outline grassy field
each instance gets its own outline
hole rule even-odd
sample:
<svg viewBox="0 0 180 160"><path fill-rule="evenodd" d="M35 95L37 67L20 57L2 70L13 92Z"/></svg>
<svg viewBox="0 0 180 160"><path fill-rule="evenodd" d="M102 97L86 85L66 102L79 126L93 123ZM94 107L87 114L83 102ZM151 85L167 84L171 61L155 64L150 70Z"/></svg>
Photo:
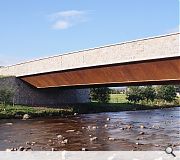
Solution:
<svg viewBox="0 0 180 160"><path fill-rule="evenodd" d="M128 103L128 99L127 101L126 96L125 94L110 94L110 99L109 103ZM176 98L176 101L179 102L180 105L180 96ZM155 102L156 104L156 99ZM153 106L153 103L152 104Z"/></svg>
<svg viewBox="0 0 180 160"><path fill-rule="evenodd" d="M124 94L110 94L110 102L108 103L127 103L126 95Z"/></svg>

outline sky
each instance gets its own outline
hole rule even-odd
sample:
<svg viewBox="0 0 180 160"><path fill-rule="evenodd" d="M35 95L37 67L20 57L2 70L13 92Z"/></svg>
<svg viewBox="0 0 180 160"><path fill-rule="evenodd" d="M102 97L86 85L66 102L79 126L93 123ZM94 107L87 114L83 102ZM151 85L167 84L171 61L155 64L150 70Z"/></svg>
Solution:
<svg viewBox="0 0 180 160"><path fill-rule="evenodd" d="M50 56L57 55L73 51L81 50L115 43L160 35L179 31L179 0L28 0L0 0L0 66L15 64L24 61Z"/></svg>

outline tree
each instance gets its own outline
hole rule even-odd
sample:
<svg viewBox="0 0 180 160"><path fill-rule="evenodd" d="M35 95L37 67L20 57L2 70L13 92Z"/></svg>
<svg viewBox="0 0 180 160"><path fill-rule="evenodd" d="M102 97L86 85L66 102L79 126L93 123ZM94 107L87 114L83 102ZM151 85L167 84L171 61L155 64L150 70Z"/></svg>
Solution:
<svg viewBox="0 0 180 160"><path fill-rule="evenodd" d="M100 103L108 103L110 99L110 89L106 87L102 87L100 88L91 88L90 91L90 96L92 100L97 101Z"/></svg>
<svg viewBox="0 0 180 160"><path fill-rule="evenodd" d="M179 93L180 93L180 85L176 85L175 88L176 92Z"/></svg>
<svg viewBox="0 0 180 160"><path fill-rule="evenodd" d="M9 89L3 88L5 89L0 89L0 102L4 104L5 105L11 102L11 100L14 94L13 91L12 91Z"/></svg>
<svg viewBox="0 0 180 160"><path fill-rule="evenodd" d="M176 98L176 90L174 86L172 85L163 85L157 88L157 98L160 99L164 100L168 102L171 102L175 100Z"/></svg>
<svg viewBox="0 0 180 160"><path fill-rule="evenodd" d="M155 88L154 88L151 86L146 86L145 88L144 86L142 93L144 97L144 100L145 98L148 104L149 100L153 102L156 97L156 93Z"/></svg>
<svg viewBox="0 0 180 160"><path fill-rule="evenodd" d="M144 97L142 93L143 93L143 91L141 87L137 86L131 86L133 87L128 87L128 90L126 94L127 94L127 100L131 102L137 103L141 100L144 100Z"/></svg>

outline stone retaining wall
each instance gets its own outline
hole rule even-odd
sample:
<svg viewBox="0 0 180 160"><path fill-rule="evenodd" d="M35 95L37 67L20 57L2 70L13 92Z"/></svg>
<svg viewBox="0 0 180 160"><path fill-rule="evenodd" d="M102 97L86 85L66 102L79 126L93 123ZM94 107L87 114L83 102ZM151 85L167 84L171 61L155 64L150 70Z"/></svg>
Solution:
<svg viewBox="0 0 180 160"><path fill-rule="evenodd" d="M19 79L14 77L7 77L5 78L0 78L0 89L5 88L9 88L15 92L14 99L13 97L15 105L16 104L29 105L33 106L36 105L42 105L46 106L51 105L68 104L75 103L84 103L89 102L89 89L62 89L58 88L42 89L38 89L33 87Z"/></svg>

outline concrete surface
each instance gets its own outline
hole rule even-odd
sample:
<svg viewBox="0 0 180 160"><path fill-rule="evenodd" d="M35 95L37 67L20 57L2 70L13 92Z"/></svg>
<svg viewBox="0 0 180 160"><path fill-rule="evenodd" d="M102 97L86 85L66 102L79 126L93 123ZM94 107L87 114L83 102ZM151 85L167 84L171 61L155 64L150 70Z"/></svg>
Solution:
<svg viewBox="0 0 180 160"><path fill-rule="evenodd" d="M155 37L138 40L117 44L90 49L74 52L62 55L55 56L41 59L27 62L11 66L0 68L0 75L12 75L17 77L21 76L30 75L42 73L65 70L79 68L92 66L96 66L110 64L129 62L145 60L180 56L179 45L179 37L180 33L171 34Z"/></svg>

